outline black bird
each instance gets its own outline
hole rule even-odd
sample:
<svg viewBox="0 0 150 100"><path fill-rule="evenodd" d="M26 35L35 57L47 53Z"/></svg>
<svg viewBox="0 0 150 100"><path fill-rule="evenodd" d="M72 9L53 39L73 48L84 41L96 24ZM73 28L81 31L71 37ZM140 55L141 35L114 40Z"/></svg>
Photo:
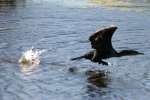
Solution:
<svg viewBox="0 0 150 100"><path fill-rule="evenodd" d="M84 58L87 59L91 60L93 62L98 62L99 64L108 65L108 63L102 60L105 59L112 57L117 57L128 56L135 55L144 54L134 50L123 50L119 52L118 52L113 48L111 40L112 37L114 32L116 31L117 27L115 26L109 26L111 27L107 27L98 31L94 33L89 37L89 41L91 42L91 46L94 50L95 48L95 50L89 52L79 57L73 58L70 60L76 60Z"/></svg>

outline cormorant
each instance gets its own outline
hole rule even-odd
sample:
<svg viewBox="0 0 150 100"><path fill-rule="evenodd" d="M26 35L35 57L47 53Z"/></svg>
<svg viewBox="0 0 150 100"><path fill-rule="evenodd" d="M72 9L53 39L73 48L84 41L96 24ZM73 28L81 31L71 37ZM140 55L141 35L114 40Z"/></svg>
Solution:
<svg viewBox="0 0 150 100"><path fill-rule="evenodd" d="M112 57L117 57L128 56L135 55L144 54L134 50L123 50L119 52L118 52L113 48L111 40L112 37L114 32L116 31L117 27L115 26L109 26L111 27L107 27L98 31L94 33L89 37L89 41L91 42L91 46L94 50L95 48L95 50L89 52L79 57L73 58L70 60L76 60L84 58L87 59L91 60L93 62L98 62L99 64L108 65L108 63L102 60L105 59Z"/></svg>

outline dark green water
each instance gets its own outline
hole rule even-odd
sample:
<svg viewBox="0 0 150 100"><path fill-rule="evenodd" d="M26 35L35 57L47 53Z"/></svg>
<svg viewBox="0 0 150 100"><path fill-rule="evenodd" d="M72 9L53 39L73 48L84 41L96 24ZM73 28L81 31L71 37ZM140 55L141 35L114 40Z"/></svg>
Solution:
<svg viewBox="0 0 150 100"><path fill-rule="evenodd" d="M72 0L34 0L32 1L0 2L0 100L149 100L150 96L150 46L150 4L148 0L143 2L139 1L126 1L122 3L126 5L120 5L120 3L116 2L117 5L104 5L92 3L88 1ZM118 26L118 29L114 35L112 41L114 46L117 50L128 49L134 49L143 52L145 55L117 58L112 58L107 60L112 66L105 66L93 63L89 61L85 60L71 62L70 58L78 56L90 50L90 44L88 41L88 37L99 28L110 25L112 24ZM23 52L33 46L36 48L48 50L41 56L41 64L36 69L29 72L24 72L21 67L17 62ZM93 70L95 69L109 72L106 78L110 79L105 87L97 87L93 89L89 89L89 84L92 85L88 79L89 76L85 74L88 70ZM67 70L72 67L76 67L76 72L72 73Z"/></svg>

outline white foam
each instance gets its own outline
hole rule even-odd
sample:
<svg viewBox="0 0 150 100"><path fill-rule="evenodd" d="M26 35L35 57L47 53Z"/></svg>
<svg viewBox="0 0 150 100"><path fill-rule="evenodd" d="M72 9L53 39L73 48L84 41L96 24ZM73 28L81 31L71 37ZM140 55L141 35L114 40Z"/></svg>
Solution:
<svg viewBox="0 0 150 100"><path fill-rule="evenodd" d="M36 49L33 47L28 50L24 52L23 53L20 59L19 58L19 62L22 67L22 69L26 69L26 70L30 69L31 70L35 68L36 66L40 64L40 55L46 51L47 50L42 50Z"/></svg>

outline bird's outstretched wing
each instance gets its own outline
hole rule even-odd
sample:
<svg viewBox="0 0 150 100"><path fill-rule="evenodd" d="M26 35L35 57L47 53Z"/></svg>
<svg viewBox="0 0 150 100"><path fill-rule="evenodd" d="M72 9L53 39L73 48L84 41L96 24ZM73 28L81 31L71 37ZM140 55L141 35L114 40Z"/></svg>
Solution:
<svg viewBox="0 0 150 100"><path fill-rule="evenodd" d="M94 50L79 57L73 58L70 60L76 60L84 58L87 59L91 60L92 62L96 62L106 65L107 65L109 64L101 59L104 59L114 56L115 53L116 55L116 51L115 51L112 46L111 39L113 34L117 28L116 26L111 26L106 28L105 28L98 31L94 33L89 37L89 41L91 42L91 45L93 49L97 49L95 50Z"/></svg>
<svg viewBox="0 0 150 100"><path fill-rule="evenodd" d="M116 26L109 26L111 27L107 27L98 31L94 33L89 37L89 41L91 42L91 47L97 50L98 49L111 49L112 47L111 39L113 35L113 34L117 28Z"/></svg>

